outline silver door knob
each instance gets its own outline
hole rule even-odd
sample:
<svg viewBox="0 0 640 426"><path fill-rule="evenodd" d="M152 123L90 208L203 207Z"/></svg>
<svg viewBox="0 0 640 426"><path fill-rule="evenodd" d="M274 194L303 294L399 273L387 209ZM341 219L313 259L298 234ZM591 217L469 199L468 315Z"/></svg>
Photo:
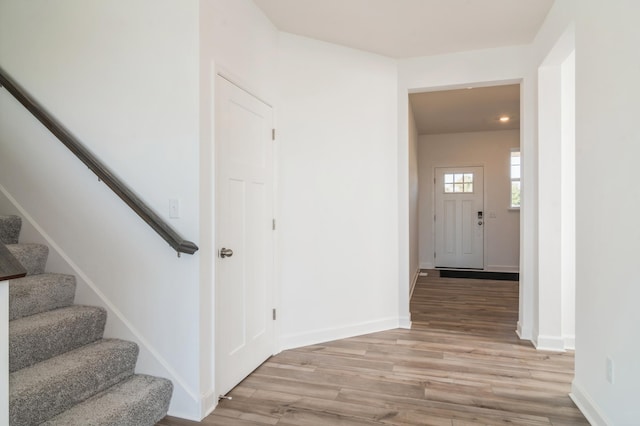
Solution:
<svg viewBox="0 0 640 426"><path fill-rule="evenodd" d="M233 252L231 249L223 248L219 251L219 253L220 257L224 259L224 258L233 256Z"/></svg>
<svg viewBox="0 0 640 426"><path fill-rule="evenodd" d="M481 225L484 223L482 221L478 221L478 225L482 226Z"/></svg>

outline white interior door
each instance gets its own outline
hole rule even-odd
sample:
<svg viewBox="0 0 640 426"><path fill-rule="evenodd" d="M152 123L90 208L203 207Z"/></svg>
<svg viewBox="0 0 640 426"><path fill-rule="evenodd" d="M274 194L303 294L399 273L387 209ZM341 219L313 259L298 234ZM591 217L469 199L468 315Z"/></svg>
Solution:
<svg viewBox="0 0 640 426"><path fill-rule="evenodd" d="M273 301L273 182L272 135L273 117L271 107L218 75L216 79L216 218L216 238L218 255L216 265L216 370L216 388L219 395L224 395L274 353L274 328L272 315Z"/></svg>
<svg viewBox="0 0 640 426"><path fill-rule="evenodd" d="M484 225L484 208L483 167L456 167L454 168L435 168L435 254L434 263L436 267L483 269L484 265L483 249Z"/></svg>

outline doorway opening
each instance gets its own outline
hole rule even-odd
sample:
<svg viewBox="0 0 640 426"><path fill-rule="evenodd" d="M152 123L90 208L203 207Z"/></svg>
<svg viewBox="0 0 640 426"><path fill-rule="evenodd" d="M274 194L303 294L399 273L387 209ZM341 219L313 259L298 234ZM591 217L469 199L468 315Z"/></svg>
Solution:
<svg viewBox="0 0 640 426"><path fill-rule="evenodd" d="M421 269L448 267L476 269L498 272L519 272L519 204L513 205L513 177L519 178L519 163L514 167L512 160L513 154L520 151L520 84L506 84L504 85L409 94L410 113L413 117L417 142L415 144L417 191L419 265ZM463 209L468 210L463 222L457 224L450 219L456 214L460 215ZM464 182L465 177L470 179L480 171L474 182ZM474 244L481 244L474 253L474 257L470 256ZM456 240L458 248L451 246ZM455 171L469 171L469 173L459 173ZM446 259L441 258L446 255L453 255Z"/></svg>
<svg viewBox="0 0 640 426"><path fill-rule="evenodd" d="M461 88L409 94L409 137L410 183L416 180L417 190L410 190L410 196L416 196L415 206L410 199L410 217L415 213L417 241L410 249L418 249L419 271L439 269L437 276L444 270L465 270L509 274L509 278L519 273L520 261L520 85L518 81L498 85Z"/></svg>

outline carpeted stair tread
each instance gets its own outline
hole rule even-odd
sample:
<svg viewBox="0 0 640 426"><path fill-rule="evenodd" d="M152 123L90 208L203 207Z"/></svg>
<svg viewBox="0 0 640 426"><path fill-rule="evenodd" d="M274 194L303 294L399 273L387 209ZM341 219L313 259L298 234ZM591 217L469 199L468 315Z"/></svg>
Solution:
<svg viewBox="0 0 640 426"><path fill-rule="evenodd" d="M7 244L17 244L21 228L21 219L19 216L11 215L0 215L0 243Z"/></svg>
<svg viewBox="0 0 640 426"><path fill-rule="evenodd" d="M136 343L113 339L103 339L107 311L99 307L74 305L76 278L70 275L45 272L49 250L46 245L19 243L22 218L14 215L0 215L0 240L27 270L27 276L9 282L9 426L55 425L134 426L154 425L166 415L174 387L169 380L143 375L133 375L139 351Z"/></svg>
<svg viewBox="0 0 640 426"><path fill-rule="evenodd" d="M172 384L169 380L143 375L134 375L128 379L87 400L64 412L52 419L39 426L153 426L166 415L172 392Z"/></svg>
<svg viewBox="0 0 640 426"><path fill-rule="evenodd" d="M76 305L54 310L10 321L9 326L9 355L10 373L95 341L102 337L106 320L106 312L104 308Z"/></svg>
<svg viewBox="0 0 640 426"><path fill-rule="evenodd" d="M10 424L14 426L37 425L51 418L126 379L133 374L139 349L135 343L113 339L104 339L20 370L10 374L10 400L9 404Z"/></svg>
<svg viewBox="0 0 640 426"><path fill-rule="evenodd" d="M33 275L11 281L9 285L9 319L13 320L40 313L69 306L73 304L75 295L76 281L75 276L62 274L45 273L43 274Z"/></svg>
<svg viewBox="0 0 640 426"><path fill-rule="evenodd" d="M27 275L35 275L44 273L49 250L46 245L31 243L24 244L8 244L6 246L12 254L24 267L27 271Z"/></svg>

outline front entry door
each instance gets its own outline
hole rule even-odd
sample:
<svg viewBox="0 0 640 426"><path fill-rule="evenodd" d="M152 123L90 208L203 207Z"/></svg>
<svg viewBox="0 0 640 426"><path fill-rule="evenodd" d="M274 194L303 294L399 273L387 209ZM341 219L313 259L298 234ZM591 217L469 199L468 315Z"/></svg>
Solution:
<svg viewBox="0 0 640 426"><path fill-rule="evenodd" d="M483 193L483 167L457 167L455 168L435 168L435 256L434 263L436 267L483 269L484 265L483 250L484 222Z"/></svg>
<svg viewBox="0 0 640 426"><path fill-rule="evenodd" d="M273 146L272 135L273 117L271 107L218 75L216 81L216 132L216 239L217 247L215 307L216 333L216 388L219 395L224 395L274 353L273 296Z"/></svg>

